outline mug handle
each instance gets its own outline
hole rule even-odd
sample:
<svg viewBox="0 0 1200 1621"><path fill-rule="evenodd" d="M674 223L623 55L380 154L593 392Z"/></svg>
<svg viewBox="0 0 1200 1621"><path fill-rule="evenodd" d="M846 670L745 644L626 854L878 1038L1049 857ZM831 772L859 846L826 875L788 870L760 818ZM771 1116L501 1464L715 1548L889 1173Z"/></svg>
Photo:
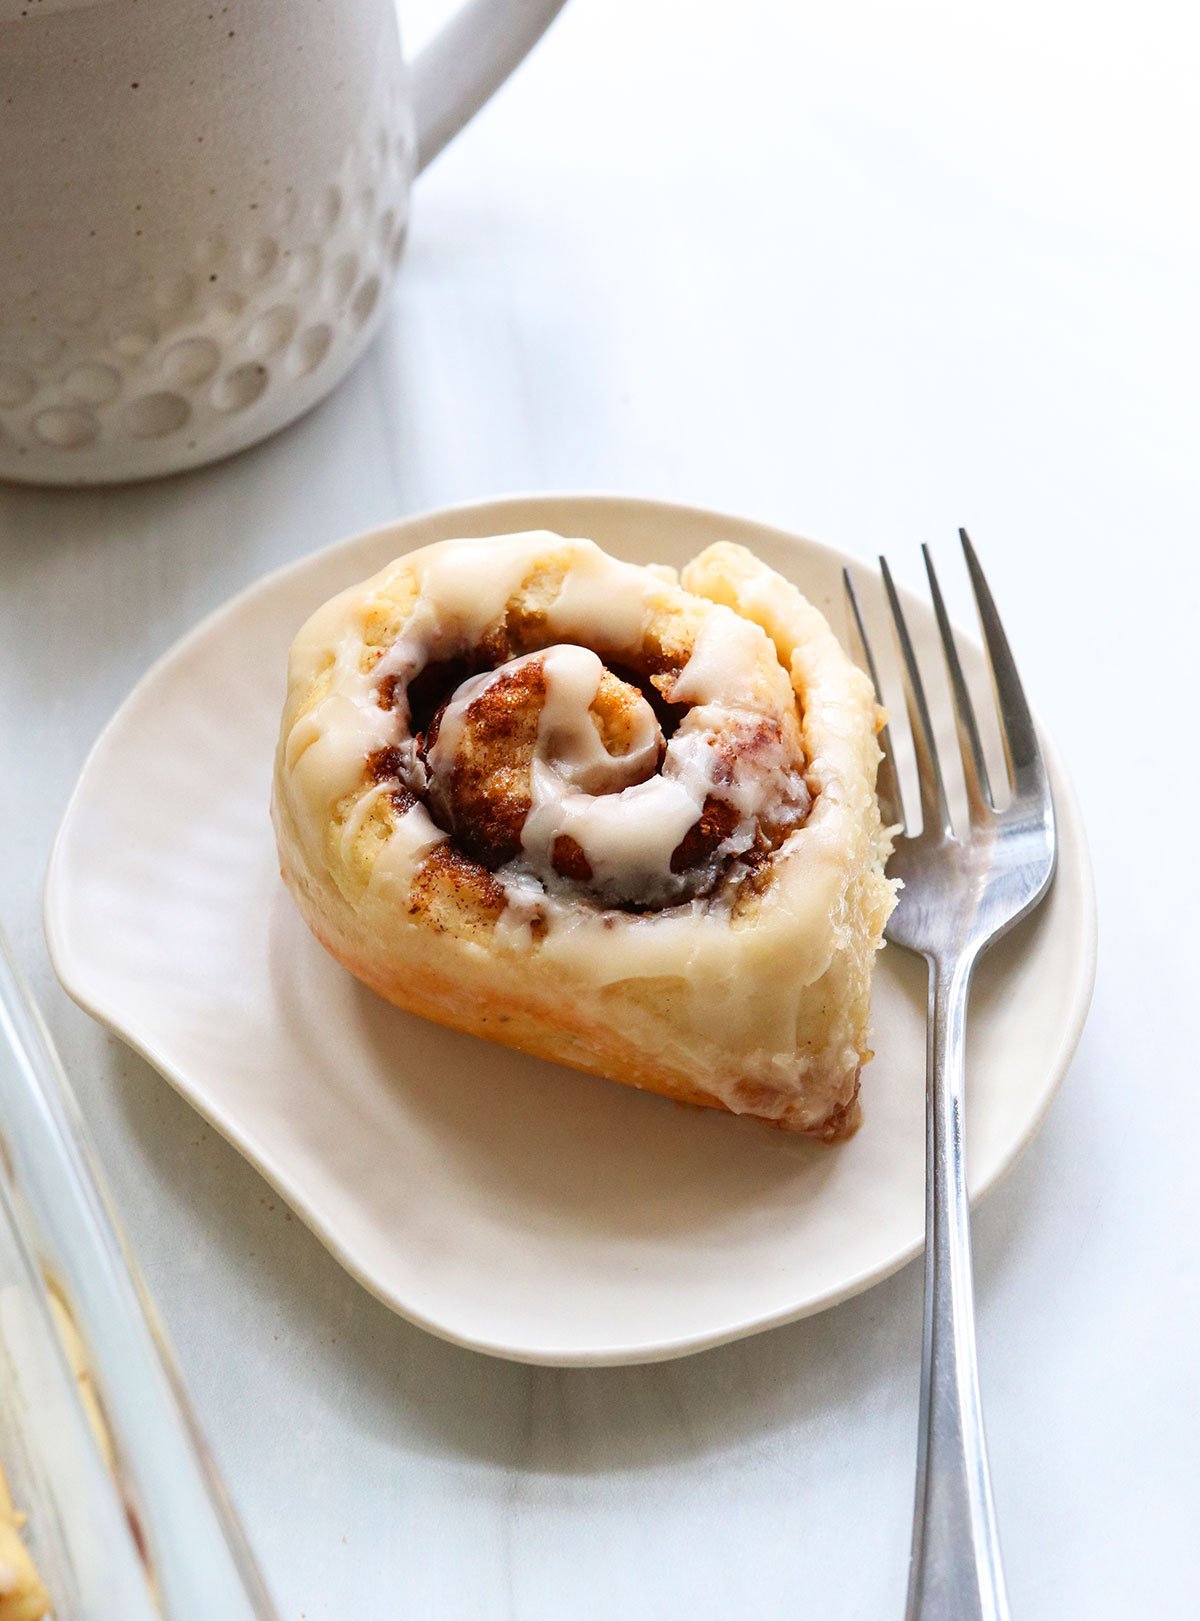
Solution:
<svg viewBox="0 0 1200 1621"><path fill-rule="evenodd" d="M566 0L468 0L413 60L412 69L417 137L417 172L422 171L459 132L519 64L559 12Z"/></svg>

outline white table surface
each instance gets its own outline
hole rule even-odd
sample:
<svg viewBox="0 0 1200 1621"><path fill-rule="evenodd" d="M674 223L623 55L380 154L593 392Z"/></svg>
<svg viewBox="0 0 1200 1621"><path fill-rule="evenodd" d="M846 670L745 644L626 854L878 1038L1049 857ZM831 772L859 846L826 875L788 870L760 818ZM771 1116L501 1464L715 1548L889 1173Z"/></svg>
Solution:
<svg viewBox="0 0 1200 1621"><path fill-rule="evenodd" d="M954 526L969 523L989 568L1030 688L1074 771L1094 845L1103 943L1095 1004L1077 1059L1040 1137L975 1220L981 1363L1014 1617L1171 1620L1197 1614L1200 1282L1195 1061L1183 1019L1197 971L1195 805L1200 407L1197 34L1182 5L871 3L796 7L777 0L576 0L524 70L420 184L407 269L386 333L334 398L276 441L218 468L151 486L73 495L0 489L0 908L73 1072L130 1232L286 1621L882 1619L902 1613L916 1422L920 1268L815 1319L674 1365L594 1372L531 1370L452 1349L390 1315L353 1284L252 1172L152 1071L70 1005L52 980L39 929L39 888L54 825L95 733L151 660L224 597L278 563L397 513L512 488L606 487L740 510L872 555L883 544L912 579L922 539L952 561Z"/></svg>

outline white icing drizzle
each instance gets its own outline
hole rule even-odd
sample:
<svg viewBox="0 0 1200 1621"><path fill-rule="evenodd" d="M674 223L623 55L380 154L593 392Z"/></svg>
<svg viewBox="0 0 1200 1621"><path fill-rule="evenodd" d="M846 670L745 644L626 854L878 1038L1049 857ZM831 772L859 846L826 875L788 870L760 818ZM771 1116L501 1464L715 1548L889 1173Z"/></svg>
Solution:
<svg viewBox="0 0 1200 1621"><path fill-rule="evenodd" d="M633 733L628 747L620 754L610 754L590 711L606 671L602 660L589 648L568 644L553 646L532 657L540 661L546 688L539 724L536 760L551 768L564 787L590 795L611 794L649 777L657 766L664 739L650 705L640 694L633 712Z"/></svg>
<svg viewBox="0 0 1200 1621"><path fill-rule="evenodd" d="M296 721L287 742L287 760L298 787L314 806L330 806L358 785L366 756L385 747L397 748L402 782L419 796L432 781L449 784L472 706L498 679L532 660L540 660L546 684L529 782L530 809L521 831L522 854L499 874L514 911L528 914L531 876L548 900L577 893L553 868L555 842L564 835L577 843L593 875L586 887L602 905L632 901L658 907L704 891L731 857L749 850L764 819L781 833L802 821L809 807L795 736L784 737L775 719L795 706L790 681L763 629L726 607L709 603L689 658L667 693L672 702L692 706L666 747L651 705L639 695L625 752L610 755L591 712L608 660L637 662L649 616L678 594L671 579L614 559L589 542L536 533L438 545L396 564L353 596L357 612L347 613L347 597L326 605L298 638L292 662L316 670L316 648L328 639L325 624L350 621L351 634L339 637L329 694ZM535 574L543 591L537 604L550 646L462 682L442 711L436 739L422 763L411 735L406 686L429 663L473 654L503 622L508 605ZM416 594L399 635L371 670L363 669L358 615L407 567L415 574ZM715 851L684 873L671 872L672 857L713 796L734 806L738 823ZM445 836L421 805L399 819L391 839L399 847L381 868L396 878ZM365 795L342 835L353 842L374 800ZM381 709L378 694L383 678L392 677L394 708Z"/></svg>
<svg viewBox="0 0 1200 1621"><path fill-rule="evenodd" d="M522 846L531 866L546 883L554 884L553 852L558 837L568 836L579 846L592 872L590 885L601 896L655 895L661 890L673 851L700 814L693 796L665 775L652 775L663 747L662 734L648 701L638 696L632 749L621 756L609 756L589 712L605 668L596 653L575 646L555 646L543 658L546 692L531 775L531 808L523 827Z"/></svg>
<svg viewBox="0 0 1200 1621"><path fill-rule="evenodd" d="M503 673L512 671L518 661L514 661L493 671L484 672L463 682L441 712L436 739L427 751L426 768L433 778L448 782L453 772L467 722L467 714L472 705L492 686Z"/></svg>
<svg viewBox="0 0 1200 1621"><path fill-rule="evenodd" d="M589 541L566 541L545 531L476 541L467 540L427 549L420 594L400 636L378 664L377 676L397 676L402 687L431 660L451 658L478 645L547 553L562 555L564 567L561 589L547 608L547 624L554 640L579 639L614 652L630 652L639 645L647 614L646 572L609 556Z"/></svg>
<svg viewBox="0 0 1200 1621"><path fill-rule="evenodd" d="M760 818L767 811L781 822L798 820L809 804L803 783L780 738L759 744L752 768L738 769L737 744L761 732L762 711L740 707L755 700L750 674L761 662L761 634L745 638L732 626L729 639L702 633L694 655L671 689L673 700L682 690L707 700L694 708L666 747L650 704L640 694L634 707L632 735L625 753L609 754L591 711L606 668L591 649L565 643L516 659L464 682L442 711L435 742L428 752L428 770L445 803L473 705L498 681L535 662L542 668L545 690L529 777L530 807L522 828L523 865L551 889L562 887L555 866L556 841L566 836L578 847L592 872L586 886L602 901L660 904L711 882L719 865L751 847ZM714 795L733 804L739 823L699 869L673 873L671 859ZM724 688L738 701L732 706L719 700ZM653 774L662 753L661 774Z"/></svg>
<svg viewBox="0 0 1200 1621"><path fill-rule="evenodd" d="M781 670L775 672L784 679L770 682L769 704L760 693L763 682L763 656L766 639L760 627L721 607L714 608L701 627L688 661L673 683L670 694L671 701L696 706L712 704L728 708L737 707L775 714L793 701L789 683Z"/></svg>

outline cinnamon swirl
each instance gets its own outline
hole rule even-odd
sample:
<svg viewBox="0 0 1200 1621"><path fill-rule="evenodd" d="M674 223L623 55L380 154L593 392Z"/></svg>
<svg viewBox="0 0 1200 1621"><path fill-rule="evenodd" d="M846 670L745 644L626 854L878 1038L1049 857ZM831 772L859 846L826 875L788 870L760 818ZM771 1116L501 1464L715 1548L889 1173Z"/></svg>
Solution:
<svg viewBox="0 0 1200 1621"><path fill-rule="evenodd" d="M319 609L293 643L272 805L284 880L315 936L356 976L397 1005L456 1028L645 1089L831 1139L853 1130L866 1037L871 967L893 896L882 870L888 847L874 797L877 715L870 684L842 652L821 615L790 584L737 545L716 544L676 574L617 561L590 542L540 533L442 543L408 555Z"/></svg>

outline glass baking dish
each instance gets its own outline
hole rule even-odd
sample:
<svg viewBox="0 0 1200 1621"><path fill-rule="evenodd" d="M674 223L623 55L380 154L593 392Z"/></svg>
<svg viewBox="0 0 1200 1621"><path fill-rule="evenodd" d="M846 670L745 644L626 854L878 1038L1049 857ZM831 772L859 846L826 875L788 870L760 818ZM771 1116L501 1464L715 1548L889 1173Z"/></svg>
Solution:
<svg viewBox="0 0 1200 1621"><path fill-rule="evenodd" d="M154 1313L120 1233L64 1072L0 933L0 1461L16 1510L26 1518L20 1533L50 1596L54 1621L278 1621L197 1426Z"/></svg>

